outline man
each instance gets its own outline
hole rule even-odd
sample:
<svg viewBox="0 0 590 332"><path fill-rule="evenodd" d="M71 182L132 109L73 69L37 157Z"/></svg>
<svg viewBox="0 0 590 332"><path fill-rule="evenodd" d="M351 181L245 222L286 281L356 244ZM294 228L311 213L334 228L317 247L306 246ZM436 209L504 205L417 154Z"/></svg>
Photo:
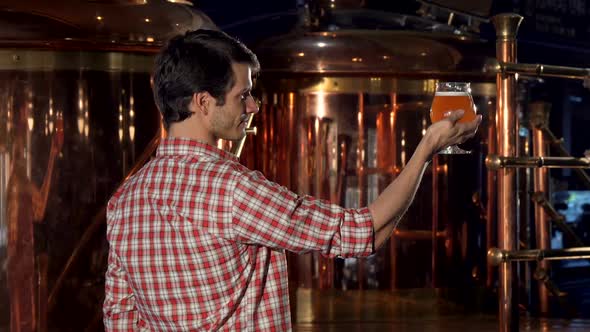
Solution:
<svg viewBox="0 0 590 332"><path fill-rule="evenodd" d="M430 127L406 167L389 187L370 206L359 209L345 209L311 197L301 197L241 165L234 156L215 147L218 139L238 140L244 136L247 116L259 110L251 95L252 77L260 69L256 56L241 43L218 31L198 30L173 38L157 57L153 91L169 136L160 143L156 157L118 190L109 202L107 234L110 246L104 307L104 320L107 331L147 330L152 331L240 330L256 331L291 330L285 250L300 253L315 250L329 256L368 256L387 239L412 200L431 155L445 146L461 142L474 135L481 118L469 124L456 123L463 113L454 111L447 119Z"/></svg>

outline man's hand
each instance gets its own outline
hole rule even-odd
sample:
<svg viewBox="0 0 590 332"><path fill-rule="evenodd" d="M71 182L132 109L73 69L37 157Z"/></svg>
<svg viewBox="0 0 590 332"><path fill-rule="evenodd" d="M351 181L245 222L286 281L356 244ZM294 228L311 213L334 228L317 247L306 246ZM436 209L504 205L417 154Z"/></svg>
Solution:
<svg viewBox="0 0 590 332"><path fill-rule="evenodd" d="M431 151L431 155L439 151L448 146L462 143L474 136L482 119L482 115L478 115L474 121L467 123L456 123L463 116L464 112L463 110L451 111L450 115L446 117L443 120L436 122L429 127L425 135L424 139Z"/></svg>

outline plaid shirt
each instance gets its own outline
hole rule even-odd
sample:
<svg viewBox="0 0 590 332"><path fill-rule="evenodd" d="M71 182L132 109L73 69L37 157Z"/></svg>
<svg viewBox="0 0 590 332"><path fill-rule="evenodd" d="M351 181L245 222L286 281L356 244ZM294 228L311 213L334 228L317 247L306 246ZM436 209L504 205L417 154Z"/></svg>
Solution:
<svg viewBox="0 0 590 332"><path fill-rule="evenodd" d="M373 253L373 225L368 209L345 209L308 196L302 197L264 178L260 172L248 170L232 154L193 140L176 138L163 139L158 149L156 157L123 185L109 201L107 213L107 236L110 245L104 304L104 322L107 331L176 331L217 330L282 331L291 330L285 250L301 253L317 250L328 256L361 256Z"/></svg>

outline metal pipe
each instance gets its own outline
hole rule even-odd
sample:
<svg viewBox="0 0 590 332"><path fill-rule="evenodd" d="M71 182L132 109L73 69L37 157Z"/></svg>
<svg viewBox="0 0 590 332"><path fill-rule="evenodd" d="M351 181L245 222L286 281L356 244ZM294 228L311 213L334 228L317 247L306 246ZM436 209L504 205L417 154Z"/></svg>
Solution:
<svg viewBox="0 0 590 332"><path fill-rule="evenodd" d="M243 137L237 142L232 146L230 152L234 154L238 158L239 158L243 149L246 139L249 134L253 134L256 135L257 131L256 127L251 127L252 122L254 114L249 114L247 121L246 128L246 135Z"/></svg>
<svg viewBox="0 0 590 332"><path fill-rule="evenodd" d="M365 114L364 95L362 92L358 92L358 111L357 115L358 127L358 141L357 139L358 148L357 153L361 156L365 155L366 134L364 120ZM365 206L367 201L367 190L365 187L367 183L367 175L363 174L363 170L366 166L364 158L362 157L357 160L357 164L358 188L360 189L359 206ZM357 277L359 290L364 290L365 271L366 259L360 256L357 260Z"/></svg>
<svg viewBox="0 0 590 332"><path fill-rule="evenodd" d="M488 170L486 175L486 184L487 188L486 193L486 250L496 246L496 234L497 226L496 222L497 206L497 182L496 171ZM487 145L487 154L497 154L497 133L495 120L496 116L495 104L490 103L488 107L488 122ZM495 280L495 275L491 265L487 264L486 268L487 270L486 286L490 289L493 287Z"/></svg>
<svg viewBox="0 0 590 332"><path fill-rule="evenodd" d="M397 243L396 243L394 238L392 236L390 239L390 259L391 263L390 284L390 289L393 291L397 289L398 288L397 279Z"/></svg>
<svg viewBox="0 0 590 332"><path fill-rule="evenodd" d="M391 153L391 165L393 169L398 169L397 156L397 137L396 133L397 121L397 112L398 108L397 97L397 93L393 92L390 94L391 106L391 110L389 122L389 129L390 131L388 136L390 140L389 144ZM397 287L397 244L394 237L391 237L390 240L390 287L391 290L395 290ZM398 173L394 173L396 174L392 176L397 176Z"/></svg>
<svg viewBox="0 0 590 332"><path fill-rule="evenodd" d="M432 158L432 163L431 167L432 173L432 214L431 218L432 222L432 231L430 232L430 236L432 245L431 258L431 272L432 288L437 288L438 282L437 274L438 266L438 242L436 236L438 230L439 224L439 214L440 212L439 207L440 203L439 182L440 177L438 172L440 159L437 155Z"/></svg>
<svg viewBox="0 0 590 332"><path fill-rule="evenodd" d="M565 221L565 217L557 212L551 203L547 199L543 192L536 192L532 195L532 199L540 208L544 209L545 212L560 230L568 237L575 242L577 247L583 247L584 243L566 223Z"/></svg>
<svg viewBox="0 0 590 332"><path fill-rule="evenodd" d="M38 283L36 303L37 309L36 332L47 332L48 323L47 325L48 318L47 301L48 297L47 290L48 290L47 283L47 276L49 261L49 255L46 253L42 253L37 256L37 264L38 268L37 275L37 285Z"/></svg>
<svg viewBox="0 0 590 332"><path fill-rule="evenodd" d="M540 286L548 290L552 295L556 297L560 297L565 295L567 294L561 291L560 291L556 284L552 281L548 274L546 270L540 267L539 267L535 270L534 274L534 278L538 281L541 282ZM545 262L546 261L542 261L541 263Z"/></svg>
<svg viewBox="0 0 590 332"><path fill-rule="evenodd" d="M554 147L561 156L566 157L572 157L566 149L563 144L563 139L558 139L553 133L547 126L539 126L545 136L550 145ZM580 169L574 169L574 171L578 177L581 182L583 183L586 188L590 189L590 176L584 170Z"/></svg>
<svg viewBox="0 0 590 332"><path fill-rule="evenodd" d="M587 158L563 157L518 157L506 156L488 155L486 158L486 166L492 170L499 170L511 168L534 168L538 167L555 168L590 168L590 162Z"/></svg>
<svg viewBox="0 0 590 332"><path fill-rule="evenodd" d="M565 260L588 259L590 258L590 247L577 247L579 248L556 249L551 249L545 250L537 249L514 251L509 251L493 248L488 251L488 260L492 265L497 266L503 263L515 261L531 261L554 260Z"/></svg>
<svg viewBox="0 0 590 332"><path fill-rule="evenodd" d="M517 149L517 136L516 127L517 121L516 110L516 81L514 75L505 75L498 73L496 78L497 86L497 117L498 153L503 156L510 157L516 157ZM516 249L516 214L517 208L516 191L517 193L515 169L502 169L497 173L498 191L498 244L501 249L511 251ZM517 306L513 297L513 286L515 281L511 264L504 264L500 266L499 277L499 310L500 332L518 331L518 319ZM492 21L496 30L497 39L496 46L496 56L499 62L516 62L516 37L519 26L523 18L516 14L500 14L493 17Z"/></svg>
<svg viewBox="0 0 590 332"><path fill-rule="evenodd" d="M553 281L550 277L546 270L539 267L534 271L534 278L541 283L541 285L549 291L557 300L559 304L566 312L566 317L571 318L578 316L577 309L570 304L567 300L567 292L562 292Z"/></svg>
<svg viewBox="0 0 590 332"><path fill-rule="evenodd" d="M433 237L433 232L428 230L403 230L395 229L391 236L397 240L431 240ZM435 246L438 241L438 239L442 238L446 238L449 236L449 232L446 230L441 231L436 231L434 236L436 240L434 243Z"/></svg>
<svg viewBox="0 0 590 332"><path fill-rule="evenodd" d="M541 102L530 104L530 116L532 124L532 135L533 155L544 158L547 154L547 145L544 139L543 132L535 124L543 123L546 127L549 117L549 110L550 104ZM545 211L541 205L537 204L534 209L535 213L535 225L537 248L543 250L550 249L550 232L547 215ZM540 193L544 197L544 193L549 193L548 176L548 172L547 168L538 168L534 170L534 189L536 193ZM539 309L541 314L545 315L549 313L549 297L548 288L541 283L538 285L539 301ZM549 271L549 265L547 261L543 261L539 263L539 268L545 271Z"/></svg>
<svg viewBox="0 0 590 332"><path fill-rule="evenodd" d="M534 202L542 207L551 220L564 220L564 216L558 213L556 209L550 203L543 192L534 192L531 198Z"/></svg>
<svg viewBox="0 0 590 332"><path fill-rule="evenodd" d="M525 76L538 76L555 77L573 79L586 79L590 78L590 68L582 68L561 66L538 64L531 64L508 62L500 62L487 68L487 71L498 73L502 75L517 74Z"/></svg>

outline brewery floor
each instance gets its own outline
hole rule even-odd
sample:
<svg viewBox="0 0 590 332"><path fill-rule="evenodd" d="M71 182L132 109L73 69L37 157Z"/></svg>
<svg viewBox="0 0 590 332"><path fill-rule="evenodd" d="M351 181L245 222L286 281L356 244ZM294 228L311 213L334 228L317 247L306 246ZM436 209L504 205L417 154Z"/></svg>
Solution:
<svg viewBox="0 0 590 332"><path fill-rule="evenodd" d="M384 291L324 291L299 289L297 296L294 331L302 332L357 331L368 332L377 331L416 332L428 331L439 332L471 332L497 332L499 327L496 315L477 312L478 303L471 303L472 307L467 309L465 305L457 305L452 301L446 300L447 295L435 290L419 290L388 292ZM561 319L544 319L520 317L520 331L541 331L545 332L556 331L590 331L590 320L578 319L569 320Z"/></svg>

